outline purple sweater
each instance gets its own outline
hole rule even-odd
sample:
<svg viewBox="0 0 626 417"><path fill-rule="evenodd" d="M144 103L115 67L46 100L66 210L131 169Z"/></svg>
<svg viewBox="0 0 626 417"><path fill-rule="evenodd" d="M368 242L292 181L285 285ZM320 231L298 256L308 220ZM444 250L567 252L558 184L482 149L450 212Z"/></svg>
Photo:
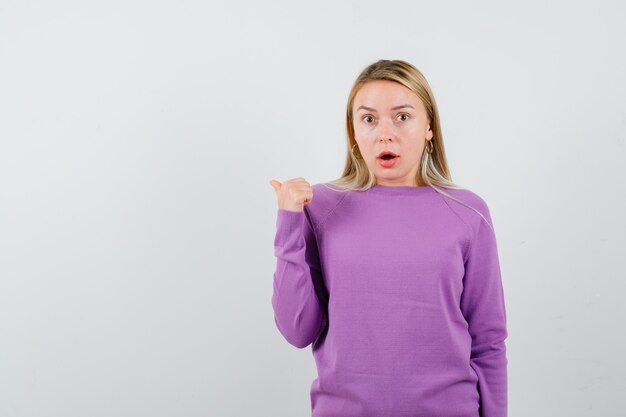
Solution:
<svg viewBox="0 0 626 417"><path fill-rule="evenodd" d="M488 220L489 224L474 210L439 193L431 187L392 186L377 185L366 191L336 192L320 183L313 185L313 199L300 212L278 209L274 244L277 261L273 284L272 302L277 328L289 343L299 348L311 346L318 373L310 388L312 417L505 417L507 413L506 311L496 240L488 207L483 199L471 191L439 188L475 208Z"/></svg>

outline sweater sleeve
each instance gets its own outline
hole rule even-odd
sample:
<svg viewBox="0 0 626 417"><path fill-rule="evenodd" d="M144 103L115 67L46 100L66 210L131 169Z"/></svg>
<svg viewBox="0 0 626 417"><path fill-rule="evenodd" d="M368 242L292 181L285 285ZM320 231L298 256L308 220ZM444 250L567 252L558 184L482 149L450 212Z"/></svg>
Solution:
<svg viewBox="0 0 626 417"><path fill-rule="evenodd" d="M311 221L305 207L304 211L299 212L282 209L278 209L277 218L277 226L274 244L274 251L276 258L276 269L274 273L272 303L276 325L280 332L289 343L299 348L303 348L314 342L320 332L325 316L316 292L316 287L323 285L322 275L315 235Z"/></svg>
<svg viewBox="0 0 626 417"><path fill-rule="evenodd" d="M507 336L505 303L495 233L492 227L492 221L487 205L483 202L481 211L490 224L487 224L481 217L465 261L465 270L461 300L461 309L467 322L472 341L470 364L478 376L478 386L480 397L480 417L507 417L507 361L505 340Z"/></svg>

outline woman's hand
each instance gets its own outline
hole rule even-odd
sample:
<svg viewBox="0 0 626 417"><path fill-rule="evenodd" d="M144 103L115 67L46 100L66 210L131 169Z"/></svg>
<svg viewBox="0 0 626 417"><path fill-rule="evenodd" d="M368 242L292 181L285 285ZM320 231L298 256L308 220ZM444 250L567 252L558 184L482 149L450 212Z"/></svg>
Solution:
<svg viewBox="0 0 626 417"><path fill-rule="evenodd" d="M274 180L270 180L270 183L274 188L277 197L279 209L283 209L293 211L303 211L303 207L311 201L313 197L313 191L311 185L302 177L295 178L282 182Z"/></svg>

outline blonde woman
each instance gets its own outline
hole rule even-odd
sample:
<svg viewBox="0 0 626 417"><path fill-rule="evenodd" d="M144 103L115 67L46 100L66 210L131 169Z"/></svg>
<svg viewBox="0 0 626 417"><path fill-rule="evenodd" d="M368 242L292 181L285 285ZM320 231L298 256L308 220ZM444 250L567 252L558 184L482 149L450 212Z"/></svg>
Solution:
<svg viewBox="0 0 626 417"><path fill-rule="evenodd" d="M310 386L312 417L392 416L451 417L506 417L507 409L506 313L496 239L488 206L480 196L452 182L446 160L438 112L433 93L421 72L406 61L381 59L365 68L356 80L349 95L346 120L348 153L343 174L337 180L311 185L302 177L281 182L271 179L278 200L277 227L274 244L277 261L272 300L277 328L287 341L300 349L311 345L319 375Z"/></svg>

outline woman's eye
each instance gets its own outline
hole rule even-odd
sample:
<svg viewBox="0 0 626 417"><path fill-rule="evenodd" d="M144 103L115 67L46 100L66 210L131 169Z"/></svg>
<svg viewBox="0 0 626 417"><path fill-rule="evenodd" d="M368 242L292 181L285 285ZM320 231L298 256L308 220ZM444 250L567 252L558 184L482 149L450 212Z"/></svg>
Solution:
<svg viewBox="0 0 626 417"><path fill-rule="evenodd" d="M371 119L371 116L364 116L363 119L367 124L367 120L365 119Z"/></svg>
<svg viewBox="0 0 626 417"><path fill-rule="evenodd" d="M408 114L401 114L400 117L405 116L406 118L402 120L405 121L408 119Z"/></svg>

